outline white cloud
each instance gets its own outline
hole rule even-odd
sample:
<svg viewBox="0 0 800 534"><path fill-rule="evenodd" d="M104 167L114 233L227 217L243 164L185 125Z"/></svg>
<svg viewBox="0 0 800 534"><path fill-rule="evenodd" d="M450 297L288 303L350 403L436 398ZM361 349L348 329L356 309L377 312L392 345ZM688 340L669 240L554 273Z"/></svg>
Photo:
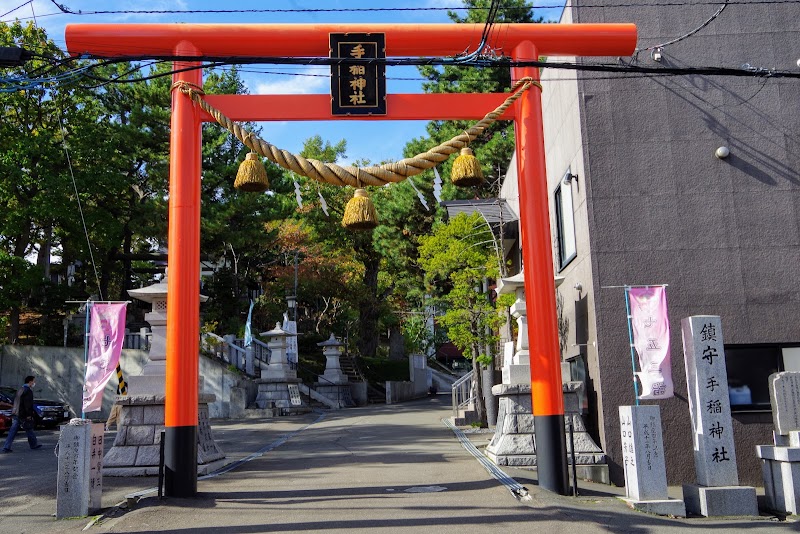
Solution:
<svg viewBox="0 0 800 534"><path fill-rule="evenodd" d="M294 71L287 69L286 74L276 75L269 75L265 81L256 81L251 91L254 94L305 94L320 93L324 89L329 89L330 83L329 72L329 67L321 66L310 66Z"/></svg>

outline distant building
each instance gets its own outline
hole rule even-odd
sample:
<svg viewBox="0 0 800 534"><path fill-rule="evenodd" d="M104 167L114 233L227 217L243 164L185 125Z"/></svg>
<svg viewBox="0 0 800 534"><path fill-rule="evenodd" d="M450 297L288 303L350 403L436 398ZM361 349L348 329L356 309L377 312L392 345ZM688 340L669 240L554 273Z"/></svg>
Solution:
<svg viewBox="0 0 800 534"><path fill-rule="evenodd" d="M778 370L800 370L800 86L797 79L701 75L644 76L544 68L542 75L545 140L555 275L565 277L558 291L564 300L563 317L570 322L563 359L570 363L572 379L586 382L586 425L608 456L614 483L623 484L618 406L635 403L624 292L618 285L667 284L675 398L660 402L669 483L694 482L693 448L679 320L690 315L721 315L741 484L763 485L754 446L771 442L772 425L766 376ZM579 0L568 3L560 23L633 22L638 25L640 49L633 64L650 67L716 66L734 68L797 70L800 11L799 3L759 3L678 5L613 0L601 3ZM519 214L515 165L511 166L500 196ZM631 60L550 58L554 61L621 64Z"/></svg>

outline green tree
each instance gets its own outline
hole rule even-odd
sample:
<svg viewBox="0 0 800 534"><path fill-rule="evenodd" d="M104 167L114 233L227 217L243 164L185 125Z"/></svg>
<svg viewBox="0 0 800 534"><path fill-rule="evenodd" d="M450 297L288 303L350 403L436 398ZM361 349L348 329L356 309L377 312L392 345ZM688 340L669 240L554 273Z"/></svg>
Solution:
<svg viewBox="0 0 800 534"><path fill-rule="evenodd" d="M476 189L458 189L446 181L443 188L443 197L448 199L478 197L487 195L496 196L514 150L514 125L507 121L497 121L470 145L480 162L487 182ZM417 68L424 79L423 90L430 93L483 93L508 91L511 86L511 75L508 67L478 67L451 65L438 66L427 65ZM407 157L425 150L464 132L473 123L466 121L431 121L427 126L428 137L415 139L408 143L404 152ZM509 0L502 3L495 19L495 23L526 23L541 22L541 18L534 17L532 6L526 0ZM455 12L448 12L449 17L456 23L485 23L491 0L462 0L467 10L463 18ZM449 176L453 158L441 164L440 172L442 176ZM492 44L491 37L487 44L490 48ZM498 51L505 54L511 51Z"/></svg>
<svg viewBox="0 0 800 534"><path fill-rule="evenodd" d="M64 199L74 198L68 162L64 155L63 141L70 133L89 128L99 120L96 110L83 92L67 87L52 91L42 84L31 83L18 90L6 90L0 94L0 107L3 119L0 123L0 202L3 208L0 212L0 250L14 259L13 266L16 271L27 271L20 262L38 253L42 266L40 277L46 275L49 269L50 248L63 236L61 229L77 218L71 204ZM0 46L19 46L35 52L36 57L12 71L17 79L37 79L43 72L50 76L63 75L68 67L61 65L53 66L53 61L63 58L63 54L42 29L17 22L10 25L0 24ZM15 297L8 299L9 339L12 343L17 341L21 307L25 299L17 298L23 294L32 295L36 285L32 277L23 276L16 282ZM25 281L31 282L27 290L18 285ZM0 73L6 74L7 69L0 69Z"/></svg>
<svg viewBox="0 0 800 534"><path fill-rule="evenodd" d="M321 244L324 252L328 257L351 258L358 274L358 279L351 279L349 303L358 315L357 325L358 331L356 344L359 354L366 357L375 357L379 344L379 319L384 315L387 288L381 286L380 271L383 258L374 246L374 231L353 232L342 227L341 221L345 206L353 193L353 188L332 186L297 177L303 192L304 208L297 211L297 215L309 228L309 236ZM323 141L319 135L306 140L301 155L326 162L334 162L344 156L347 143L343 140L333 145ZM369 193L377 206L388 192L383 188L372 188ZM325 214L321 208L318 192L326 199L329 215Z"/></svg>
<svg viewBox="0 0 800 534"><path fill-rule="evenodd" d="M474 374L474 396L476 400L476 411L483 426L487 425L485 404L482 394L481 379L481 366L491 363L493 352L498 341L497 329L503 319L499 310L508 304L503 298L499 303L493 302L485 291L489 281L496 279L499 273L497 258L491 244L493 238L488 235L490 231L478 213L469 215L461 213L444 224L436 226L432 234L420 238L419 260L425 274L425 281L430 292L446 312L438 318L439 324L446 329L449 338L465 355L472 358Z"/></svg>

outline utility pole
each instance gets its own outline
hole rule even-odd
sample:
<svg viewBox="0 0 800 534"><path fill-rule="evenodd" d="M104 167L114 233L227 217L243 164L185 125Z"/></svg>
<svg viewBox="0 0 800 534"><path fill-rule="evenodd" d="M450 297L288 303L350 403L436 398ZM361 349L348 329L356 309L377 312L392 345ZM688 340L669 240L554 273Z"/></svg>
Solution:
<svg viewBox="0 0 800 534"><path fill-rule="evenodd" d="M297 326L297 307L298 285L298 252L296 249L294 252L294 287L295 305L293 309L293 320Z"/></svg>

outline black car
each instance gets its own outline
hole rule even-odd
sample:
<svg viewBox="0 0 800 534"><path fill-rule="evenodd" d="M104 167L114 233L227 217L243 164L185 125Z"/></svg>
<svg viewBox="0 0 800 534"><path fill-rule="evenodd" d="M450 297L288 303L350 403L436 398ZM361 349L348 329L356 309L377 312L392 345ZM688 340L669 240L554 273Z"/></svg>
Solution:
<svg viewBox="0 0 800 534"><path fill-rule="evenodd" d="M69 405L63 402L38 398L34 397L34 401L35 421L36 427L54 427L69 420L71 416ZM0 401L9 403L13 405L16 394L18 388L7 386L0 386Z"/></svg>

